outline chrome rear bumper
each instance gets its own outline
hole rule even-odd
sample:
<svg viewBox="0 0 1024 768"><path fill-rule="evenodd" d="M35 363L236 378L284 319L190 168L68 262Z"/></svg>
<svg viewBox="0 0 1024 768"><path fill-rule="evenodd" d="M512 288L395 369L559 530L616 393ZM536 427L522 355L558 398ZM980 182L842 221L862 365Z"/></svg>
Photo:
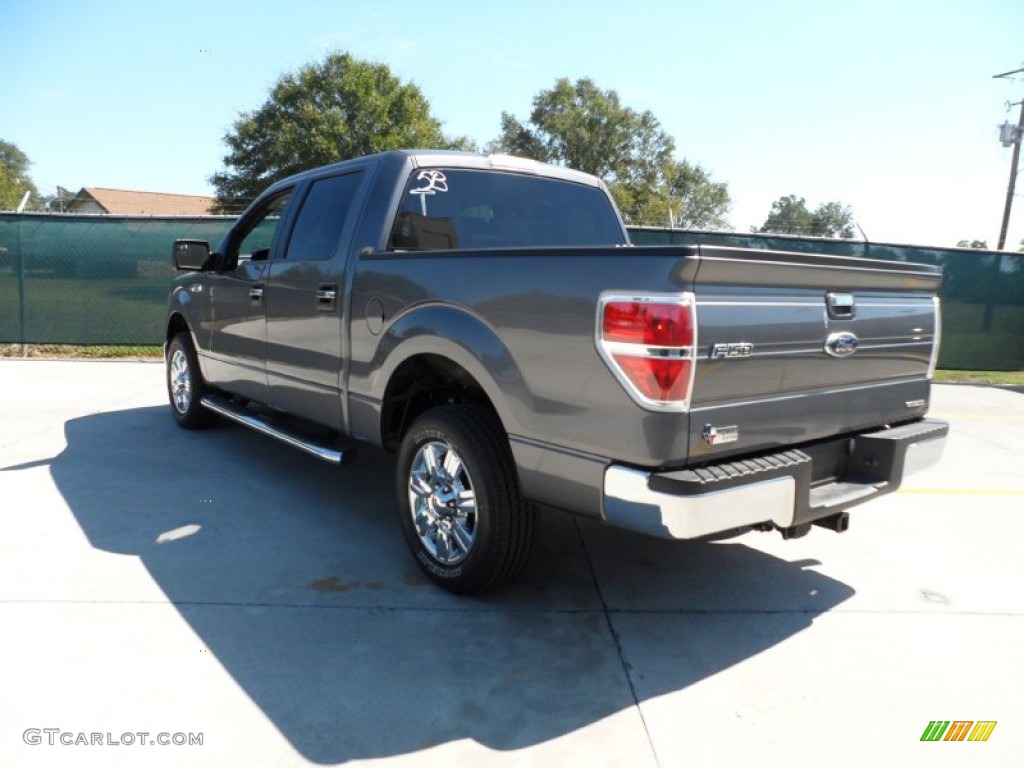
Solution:
<svg viewBox="0 0 1024 768"><path fill-rule="evenodd" d="M798 449L695 469L658 473L613 464L605 470L602 515L608 524L664 538L690 539L766 523L784 529L830 516L897 489L905 476L933 465L940 459L948 429L947 423L926 419L916 423L847 438L850 456L844 477L814 484L813 457Z"/></svg>

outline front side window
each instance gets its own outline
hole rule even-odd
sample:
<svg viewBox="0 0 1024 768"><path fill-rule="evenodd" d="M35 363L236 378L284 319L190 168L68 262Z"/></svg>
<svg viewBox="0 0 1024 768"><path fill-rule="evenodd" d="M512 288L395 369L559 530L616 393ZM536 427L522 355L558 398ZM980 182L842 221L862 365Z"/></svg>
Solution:
<svg viewBox="0 0 1024 768"><path fill-rule="evenodd" d="M229 262L235 264L249 260L257 261L265 260L269 257L274 238L281 221L292 191L288 190L274 197L249 221L245 225L228 256Z"/></svg>
<svg viewBox="0 0 1024 768"><path fill-rule="evenodd" d="M594 246L624 245L625 239L613 207L602 189L568 181L506 172L458 169L418 169L413 172L407 185L390 235L389 250L484 249L502 247Z"/></svg>

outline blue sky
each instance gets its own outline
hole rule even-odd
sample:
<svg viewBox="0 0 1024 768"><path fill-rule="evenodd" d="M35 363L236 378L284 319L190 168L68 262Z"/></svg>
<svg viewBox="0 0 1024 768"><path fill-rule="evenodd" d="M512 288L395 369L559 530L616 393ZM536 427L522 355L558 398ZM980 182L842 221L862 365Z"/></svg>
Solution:
<svg viewBox="0 0 1024 768"><path fill-rule="evenodd" d="M1024 3L1020 0L875 0L756 2L751 0L603 2L599 0L502 3L406 0L269 3L178 0L168 3L0 0L4 44L0 50L0 138L16 143L34 162L29 173L42 191L93 186L200 194L213 191L206 179L221 167L224 134L241 111L257 108L278 76L337 49L389 65L400 78L419 84L448 133L468 135L482 144L497 136L502 109L526 119L534 96L561 77L589 77L636 110L651 110L677 142L677 155L699 163L731 188L731 225L743 231L764 221L772 201L787 193L806 197L810 206L835 199L852 206L857 221L871 239L949 246L963 238L997 241L1012 152L998 144L997 125L1018 115L1004 104L1024 98L1024 79L994 80L991 75L1024 66ZM1008 245L1024 239L1024 184L1021 180Z"/></svg>

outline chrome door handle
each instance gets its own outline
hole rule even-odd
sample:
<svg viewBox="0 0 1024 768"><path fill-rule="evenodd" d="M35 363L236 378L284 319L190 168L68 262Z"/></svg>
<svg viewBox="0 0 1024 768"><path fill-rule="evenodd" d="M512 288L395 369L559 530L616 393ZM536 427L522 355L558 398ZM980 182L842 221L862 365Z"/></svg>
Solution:
<svg viewBox="0 0 1024 768"><path fill-rule="evenodd" d="M249 296L251 300L256 301L261 301L263 297L264 293L264 285L258 284L251 287L249 291Z"/></svg>
<svg viewBox="0 0 1024 768"><path fill-rule="evenodd" d="M856 316L855 298L852 293L828 292L826 296L827 315L832 319L852 319Z"/></svg>
<svg viewBox="0 0 1024 768"><path fill-rule="evenodd" d="M331 311L335 310L338 291L336 285L330 284L319 284L316 294L318 303L318 309L321 311Z"/></svg>

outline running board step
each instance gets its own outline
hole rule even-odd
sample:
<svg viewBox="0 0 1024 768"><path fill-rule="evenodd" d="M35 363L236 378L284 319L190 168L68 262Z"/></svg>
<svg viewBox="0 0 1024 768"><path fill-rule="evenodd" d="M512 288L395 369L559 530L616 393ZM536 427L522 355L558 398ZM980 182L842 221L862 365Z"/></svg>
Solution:
<svg viewBox="0 0 1024 768"><path fill-rule="evenodd" d="M201 398L201 404L206 408L230 420L248 427L278 440L327 462L339 465L351 463L356 457L355 447L343 448L317 443L298 433L273 424L258 415L215 395L209 395Z"/></svg>

